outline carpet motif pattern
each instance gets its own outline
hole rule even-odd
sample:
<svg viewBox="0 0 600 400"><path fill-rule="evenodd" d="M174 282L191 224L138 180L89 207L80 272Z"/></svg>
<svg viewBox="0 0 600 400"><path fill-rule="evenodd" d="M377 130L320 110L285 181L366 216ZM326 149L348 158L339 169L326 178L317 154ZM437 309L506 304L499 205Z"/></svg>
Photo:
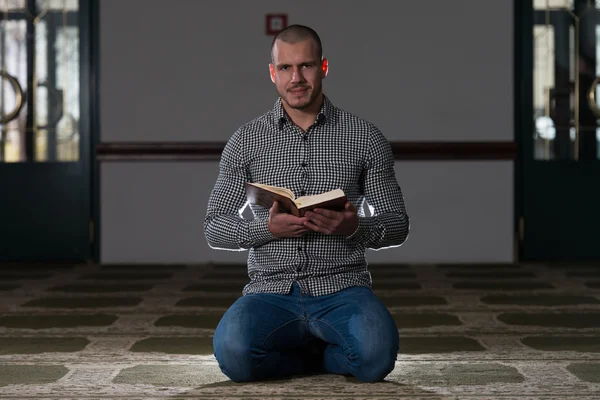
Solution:
<svg viewBox="0 0 600 400"><path fill-rule="evenodd" d="M297 377L276 381L240 384L232 383L221 373L212 354L212 336L220 317L240 294L247 277L244 265L72 265L46 264L21 266L0 263L0 399L191 399L458 399L600 399L600 265L371 265L375 292L390 309L399 327L402 344L395 369L382 383L362 384L352 378L332 375Z"/></svg>

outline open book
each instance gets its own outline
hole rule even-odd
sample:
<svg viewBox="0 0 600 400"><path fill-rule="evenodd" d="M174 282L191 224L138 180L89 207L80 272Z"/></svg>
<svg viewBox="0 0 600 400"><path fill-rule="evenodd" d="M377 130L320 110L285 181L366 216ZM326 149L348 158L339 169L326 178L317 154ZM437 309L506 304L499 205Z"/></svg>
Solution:
<svg viewBox="0 0 600 400"><path fill-rule="evenodd" d="M298 217L304 216L305 212L317 208L321 208L339 211L344 210L347 198L343 190L337 189L316 195L304 196L296 198L292 191L288 189L279 187L255 183L245 182L245 188L247 197L250 203L266 208L270 209L275 201L278 201L281 209Z"/></svg>

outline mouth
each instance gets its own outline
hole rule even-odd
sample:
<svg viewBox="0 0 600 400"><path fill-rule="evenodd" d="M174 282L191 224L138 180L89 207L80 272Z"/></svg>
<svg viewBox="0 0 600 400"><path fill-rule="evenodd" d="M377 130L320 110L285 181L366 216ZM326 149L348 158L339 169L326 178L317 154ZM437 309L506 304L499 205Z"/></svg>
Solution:
<svg viewBox="0 0 600 400"><path fill-rule="evenodd" d="M303 94L308 91L308 88L306 87L302 87L298 88L293 88L288 91L294 94Z"/></svg>

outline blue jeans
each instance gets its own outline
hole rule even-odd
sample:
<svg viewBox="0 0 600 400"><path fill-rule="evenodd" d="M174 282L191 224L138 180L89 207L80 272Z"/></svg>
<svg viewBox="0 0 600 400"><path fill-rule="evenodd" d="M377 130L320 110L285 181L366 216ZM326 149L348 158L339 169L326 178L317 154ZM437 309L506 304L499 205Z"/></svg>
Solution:
<svg viewBox="0 0 600 400"><path fill-rule="evenodd" d="M214 354L223 373L236 383L281 378L296 375L327 373L353 376L363 382L374 382L383 380L394 368L399 348L399 336L397 327L388 310L368 287L352 287L330 295L313 297L301 292L299 285L295 282L290 294L250 294L239 298L227 311L216 328L214 339Z"/></svg>

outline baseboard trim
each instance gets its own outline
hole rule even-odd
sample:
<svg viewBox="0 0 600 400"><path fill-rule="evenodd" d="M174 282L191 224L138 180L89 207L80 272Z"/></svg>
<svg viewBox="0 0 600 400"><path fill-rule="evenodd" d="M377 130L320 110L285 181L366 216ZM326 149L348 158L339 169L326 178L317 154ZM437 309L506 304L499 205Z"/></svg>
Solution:
<svg viewBox="0 0 600 400"><path fill-rule="evenodd" d="M225 145L225 142L105 142L97 145L96 150L97 161L206 161L219 160ZM395 160L515 160L517 155L517 143L512 141L458 142L436 142L432 141L422 142L407 141L401 142L390 142Z"/></svg>

